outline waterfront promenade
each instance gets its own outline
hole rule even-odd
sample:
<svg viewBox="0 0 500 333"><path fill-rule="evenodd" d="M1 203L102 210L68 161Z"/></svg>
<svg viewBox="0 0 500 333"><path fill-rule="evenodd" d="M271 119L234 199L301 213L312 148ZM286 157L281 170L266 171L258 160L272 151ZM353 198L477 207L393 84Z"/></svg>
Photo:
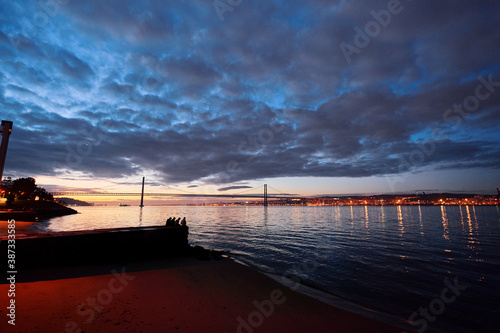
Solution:
<svg viewBox="0 0 500 333"><path fill-rule="evenodd" d="M119 229L25 235L21 230L28 225L21 222L16 246L24 249L18 260L26 265L18 270L14 287L15 299L15 325L9 324L7 297L2 297L0 307L0 331L5 332L230 332L250 333L255 332L400 332L401 330L367 317L337 308L295 291L248 267L219 254L198 248L184 248L187 238L187 227L173 227L117 228ZM172 255L166 253L147 256L148 251L162 249L158 245L165 236L166 243L181 239L176 246L184 249ZM11 280L1 279L0 294L7 295L12 288ZM164 249L173 250L172 246L167 245ZM73 263L69 257L74 255L76 259ZM141 241L146 236L149 242ZM101 248L103 256L98 258Z"/></svg>
<svg viewBox="0 0 500 333"><path fill-rule="evenodd" d="M26 272L26 277L33 282L17 283L16 327L9 326L5 318L5 304L1 304L0 314L4 317L0 324L1 332L194 332L385 332L400 332L401 330L357 314L333 307L287 288L264 275L226 258L205 260L190 257L138 262L122 266L118 264L94 266L82 266L70 269L59 268ZM3 283L0 287L1 295L7 293L8 285Z"/></svg>

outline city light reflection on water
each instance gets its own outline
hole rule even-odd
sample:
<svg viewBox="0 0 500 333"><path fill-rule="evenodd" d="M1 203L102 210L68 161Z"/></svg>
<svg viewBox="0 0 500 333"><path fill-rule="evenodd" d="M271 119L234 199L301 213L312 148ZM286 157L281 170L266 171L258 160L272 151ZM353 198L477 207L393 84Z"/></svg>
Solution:
<svg viewBox="0 0 500 333"><path fill-rule="evenodd" d="M446 214L446 208L443 204L441 207L441 211L443 224L443 230L444 230L443 234L443 238L449 240L449 223Z"/></svg>
<svg viewBox="0 0 500 333"><path fill-rule="evenodd" d="M81 214L62 217L33 225L33 231L55 231L162 225L169 216L186 217L190 228L190 244L229 251L235 256L265 272L281 274L308 259L319 258L319 267L301 280L336 295L346 298L370 308L381 310L407 319L410 314L439 296L444 278L456 278L471 287L454 303L449 305L434 326L461 332L475 331L488 332L495 317L494 313L499 297L500 273L500 214L498 207L472 206L399 206L283 207L177 207L97 207L78 207Z"/></svg>

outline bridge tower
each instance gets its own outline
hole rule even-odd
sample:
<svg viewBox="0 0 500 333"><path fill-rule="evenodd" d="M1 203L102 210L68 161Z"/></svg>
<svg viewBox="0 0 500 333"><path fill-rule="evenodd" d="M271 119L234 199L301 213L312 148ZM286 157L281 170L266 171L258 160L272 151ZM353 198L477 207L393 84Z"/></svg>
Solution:
<svg viewBox="0 0 500 333"><path fill-rule="evenodd" d="M263 204L266 208L268 205L268 195L267 184L264 184L264 202Z"/></svg>
<svg viewBox="0 0 500 333"><path fill-rule="evenodd" d="M13 122L11 121L2 120L1 125L2 129L1 131L2 135L2 139L0 149L0 184L1 186L1 181L3 178L3 174L6 157L8 143L10 135L12 131L12 128Z"/></svg>
<svg viewBox="0 0 500 333"><path fill-rule="evenodd" d="M144 191L145 177L143 177L142 184L141 200L140 207L144 207Z"/></svg>

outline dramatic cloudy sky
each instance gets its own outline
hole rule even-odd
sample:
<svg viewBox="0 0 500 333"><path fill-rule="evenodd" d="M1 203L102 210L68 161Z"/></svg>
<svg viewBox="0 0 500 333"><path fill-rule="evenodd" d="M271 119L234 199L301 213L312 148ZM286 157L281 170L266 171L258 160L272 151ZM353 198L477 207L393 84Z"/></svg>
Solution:
<svg viewBox="0 0 500 333"><path fill-rule="evenodd" d="M234 193L266 183L286 192L308 194L333 193L375 193L427 191L479 191L492 194L500 183L500 32L500 2L464 0L338 1L317 0L299 1L204 0L174 1L86 0L0 1L0 117L14 122L4 176L31 176L51 188L122 188L128 192L144 175L159 191L174 188L195 193L227 188Z"/></svg>

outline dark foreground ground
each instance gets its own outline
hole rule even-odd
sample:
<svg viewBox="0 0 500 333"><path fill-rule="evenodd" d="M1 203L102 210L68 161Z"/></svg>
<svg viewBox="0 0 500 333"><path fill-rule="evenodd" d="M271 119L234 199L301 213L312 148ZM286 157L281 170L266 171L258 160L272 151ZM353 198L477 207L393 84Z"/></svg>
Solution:
<svg viewBox="0 0 500 333"><path fill-rule="evenodd" d="M19 274L24 282L17 282L15 286L15 326L9 324L7 313L9 284L0 284L0 332L208 332L401 332L401 330L368 318L333 307L305 295L293 291L252 269L226 258L204 256L200 258L193 257L171 258L125 264L109 264L61 268L31 269Z"/></svg>
<svg viewBox="0 0 500 333"><path fill-rule="evenodd" d="M265 275L215 252L188 245L188 227L165 227L121 228L101 230L38 234L30 235L27 231L31 223L16 221L15 258L15 273L3 264L0 283L0 332L67 332L74 333L107 332L236 332L240 333L273 332L401 332L402 330L367 317L334 307L288 288ZM0 250L6 263L8 247L7 223L3 221L0 236Z"/></svg>

